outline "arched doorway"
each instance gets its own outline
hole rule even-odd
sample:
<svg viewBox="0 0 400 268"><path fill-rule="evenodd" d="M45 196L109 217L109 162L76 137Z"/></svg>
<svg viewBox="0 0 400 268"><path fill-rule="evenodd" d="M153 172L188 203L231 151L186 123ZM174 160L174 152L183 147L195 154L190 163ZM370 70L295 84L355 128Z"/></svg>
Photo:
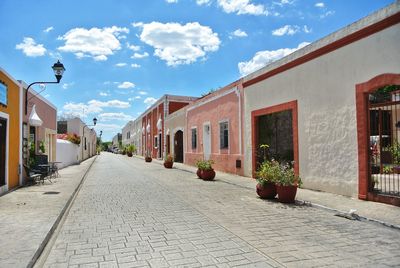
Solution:
<svg viewBox="0 0 400 268"><path fill-rule="evenodd" d="M358 144L359 178L359 198L369 200L400 205L400 175L398 175L400 145L398 141L400 140L400 74L382 74L364 83L356 85L357 127Z"/></svg>
<svg viewBox="0 0 400 268"><path fill-rule="evenodd" d="M183 131L181 130L179 130L175 133L174 138L174 161L177 162L183 163Z"/></svg>

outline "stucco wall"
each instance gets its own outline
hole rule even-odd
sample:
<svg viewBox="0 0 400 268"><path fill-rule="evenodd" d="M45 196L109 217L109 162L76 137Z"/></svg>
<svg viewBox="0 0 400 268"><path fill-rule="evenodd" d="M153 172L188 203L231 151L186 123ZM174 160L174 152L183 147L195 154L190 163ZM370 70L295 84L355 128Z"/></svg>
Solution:
<svg viewBox="0 0 400 268"><path fill-rule="evenodd" d="M169 115L165 120L165 130L168 135L169 132L170 138L170 155L174 155L175 152L174 147L174 139L175 133L179 130L183 131L183 152L187 151L186 150L186 144L185 140L187 135L185 127L186 123L186 110L187 109L183 108ZM184 156L185 158L185 153Z"/></svg>
<svg viewBox="0 0 400 268"><path fill-rule="evenodd" d="M299 172L304 182L304 187L352 196L357 195L358 171L358 161L355 100L355 85L368 80L382 73L398 73L400 69L400 55L399 51L400 37L400 25L395 25L379 32L288 70L249 86L244 89L245 99L245 115L244 136L246 152L245 157L245 175L251 176L252 172L251 131L251 111L298 99Z"/></svg>
<svg viewBox="0 0 400 268"><path fill-rule="evenodd" d="M61 162L58 166L60 169L71 165L79 163L79 159L80 147L68 141L64 140L57 139L57 144L56 142L57 150L56 161Z"/></svg>
<svg viewBox="0 0 400 268"><path fill-rule="evenodd" d="M203 125L209 123L211 127L211 154L210 158L215 161L214 168L221 171L239 174L243 174L243 168L236 168L236 160L242 160L242 156L240 151L239 114L239 97L240 91L236 87L236 83L226 88L212 94L203 100L199 100L187 108L187 132L185 158L185 164L194 165L196 161L203 158ZM220 149L220 122L227 121L229 130L229 147L226 149ZM192 150L191 129L197 127L197 148Z"/></svg>
<svg viewBox="0 0 400 268"><path fill-rule="evenodd" d="M8 88L8 105L4 106L0 105L0 112L7 114L9 118L7 122L9 131L8 135L9 143L7 144L8 148L8 167L6 167L8 170L8 189L12 189L19 185L19 179L18 166L20 162L19 155L20 157L20 128L22 128L22 125L20 121L20 87L18 83L17 83L1 70L0 71L0 81L4 82Z"/></svg>

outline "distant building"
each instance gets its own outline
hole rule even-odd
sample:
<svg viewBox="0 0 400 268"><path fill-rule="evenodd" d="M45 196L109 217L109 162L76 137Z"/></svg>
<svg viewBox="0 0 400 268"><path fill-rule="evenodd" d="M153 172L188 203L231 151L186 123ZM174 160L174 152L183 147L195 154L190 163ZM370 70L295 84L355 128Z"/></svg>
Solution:
<svg viewBox="0 0 400 268"><path fill-rule="evenodd" d="M120 133L118 133L113 137L112 142L112 147L115 148L119 148L119 147L122 142L122 134Z"/></svg>

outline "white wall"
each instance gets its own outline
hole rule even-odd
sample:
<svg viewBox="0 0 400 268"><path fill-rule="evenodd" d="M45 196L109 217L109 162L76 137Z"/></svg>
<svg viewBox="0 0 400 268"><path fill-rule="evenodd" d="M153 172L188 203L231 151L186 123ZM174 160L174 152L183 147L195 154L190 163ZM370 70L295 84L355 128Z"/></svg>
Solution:
<svg viewBox="0 0 400 268"><path fill-rule="evenodd" d="M60 168L68 167L67 166L79 163L79 157L80 147L70 142L65 140L57 139L56 148L56 161L59 162L63 162L57 165Z"/></svg>
<svg viewBox="0 0 400 268"><path fill-rule="evenodd" d="M260 109L291 101L298 100L298 118L299 162L300 174L303 179L304 187L346 195L355 196L358 190L358 160L355 85L369 80L378 75L385 73L400 73L400 25L398 24L298 66L254 84L244 89L245 99L245 114L244 137L246 151L245 156L245 174L250 177L252 173L251 130L251 112Z"/></svg>

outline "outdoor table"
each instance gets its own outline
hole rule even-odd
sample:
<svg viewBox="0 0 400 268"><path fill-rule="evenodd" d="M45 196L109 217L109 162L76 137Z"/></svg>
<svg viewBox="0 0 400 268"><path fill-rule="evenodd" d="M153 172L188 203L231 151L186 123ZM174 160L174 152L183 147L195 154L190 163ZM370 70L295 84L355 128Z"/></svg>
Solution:
<svg viewBox="0 0 400 268"><path fill-rule="evenodd" d="M55 174L55 178L58 178L59 177L58 168L58 164L63 163L59 161L50 161L48 162L50 166L50 168L54 173Z"/></svg>
<svg viewBox="0 0 400 268"><path fill-rule="evenodd" d="M48 173L44 175L47 175L44 177L52 183L51 178L52 173L51 172L51 165L49 164L39 164L38 167L42 168L46 168L47 172Z"/></svg>

